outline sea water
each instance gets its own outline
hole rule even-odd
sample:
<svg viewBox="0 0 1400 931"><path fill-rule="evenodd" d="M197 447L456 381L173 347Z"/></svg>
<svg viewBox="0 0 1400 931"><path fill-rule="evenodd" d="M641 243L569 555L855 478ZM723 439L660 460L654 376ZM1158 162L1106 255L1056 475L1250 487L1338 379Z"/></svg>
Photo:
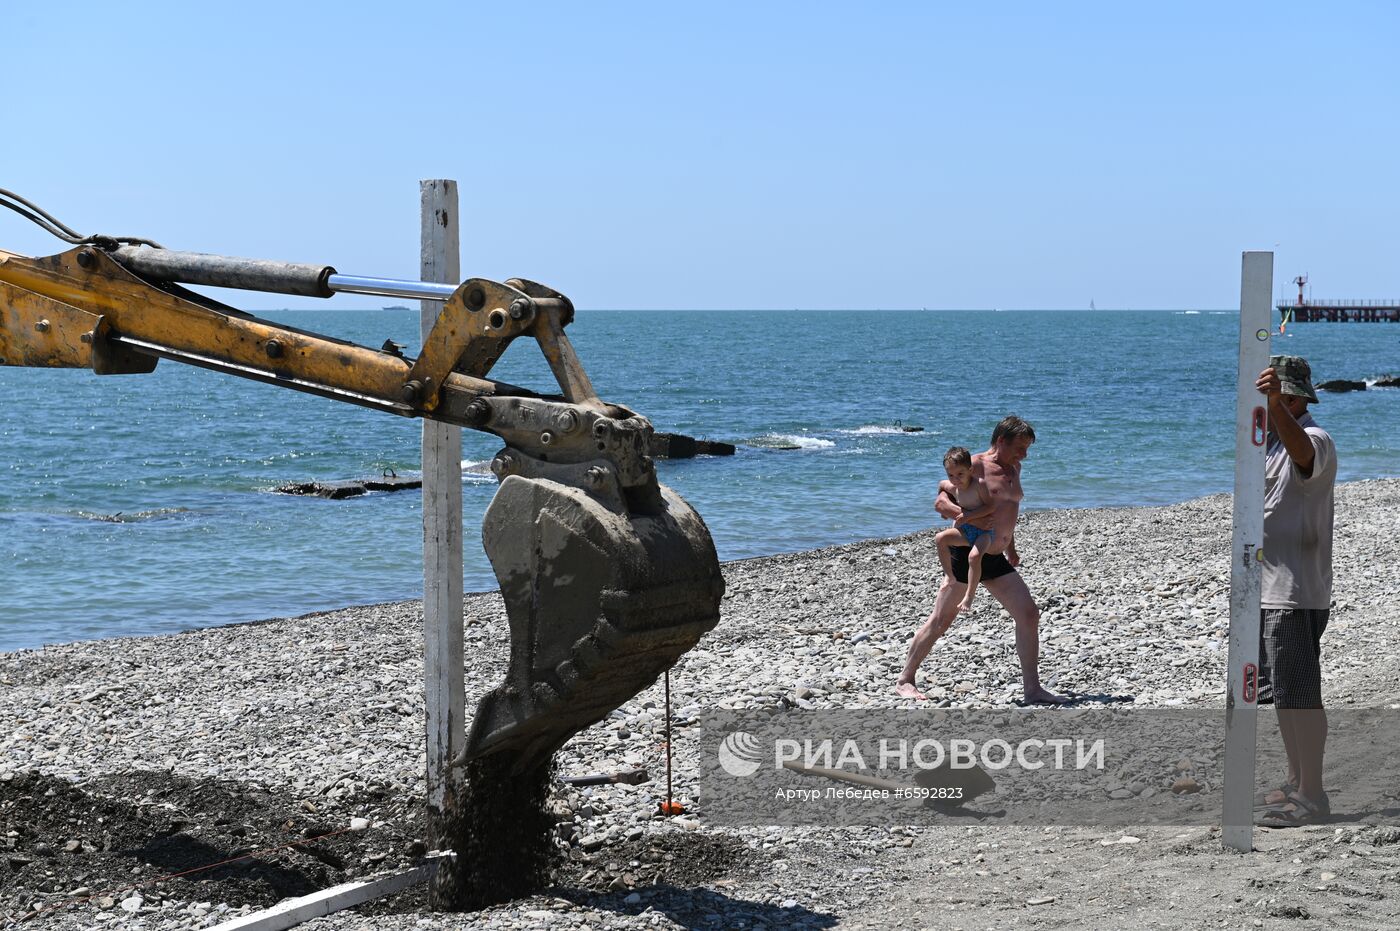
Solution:
<svg viewBox="0 0 1400 931"><path fill-rule="evenodd" d="M600 395L649 416L657 429L735 443L736 456L659 462L659 475L705 517L723 560L777 553L911 532L937 523L931 504L947 447L986 449L994 422L1011 411L1033 422L1038 437L1023 470L1027 509L1164 504L1231 489L1238 316L1231 312L646 312L582 311L568 331ZM282 483L417 475L420 423L165 361L150 375L97 377L86 371L0 368L0 651L81 639L161 632L421 596L421 507L417 492L377 493L339 501L274 494ZM1324 395L1315 415L1338 441L1341 480L1400 474L1400 388ZM1370 379L1400 369L1400 325L1306 323L1273 340L1274 350L1307 356L1316 379ZM484 466L501 446L493 436L464 430L463 459L467 591L496 587L477 530L497 483ZM390 338L417 352L416 310L264 312L267 317L377 348ZM513 384L556 390L534 342L520 339L492 374Z"/></svg>

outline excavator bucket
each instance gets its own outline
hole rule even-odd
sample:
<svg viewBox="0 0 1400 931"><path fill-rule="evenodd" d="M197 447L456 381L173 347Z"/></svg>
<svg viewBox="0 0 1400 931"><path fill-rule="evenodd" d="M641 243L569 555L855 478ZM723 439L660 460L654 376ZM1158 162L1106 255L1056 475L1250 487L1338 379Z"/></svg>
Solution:
<svg viewBox="0 0 1400 931"><path fill-rule="evenodd" d="M718 622L723 583L711 535L700 516L670 489L660 485L661 506L645 514L610 508L582 490L549 480L512 475L504 479L484 518L483 542L500 584L511 629L511 657L506 682L481 699L467 739L466 759L474 759L509 750L515 771L524 772L543 762L575 733L600 720L653 682Z"/></svg>

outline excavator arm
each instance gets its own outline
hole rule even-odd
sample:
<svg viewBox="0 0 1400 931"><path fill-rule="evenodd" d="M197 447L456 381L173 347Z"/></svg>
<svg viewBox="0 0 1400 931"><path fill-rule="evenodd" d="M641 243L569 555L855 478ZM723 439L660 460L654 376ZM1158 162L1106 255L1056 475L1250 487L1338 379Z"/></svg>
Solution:
<svg viewBox="0 0 1400 931"><path fill-rule="evenodd" d="M7 365L87 368L99 375L150 373L163 358L408 417L424 417L494 434L505 443L491 465L501 484L483 520L483 543L501 587L511 627L511 660L505 681L481 700L468 735L466 760L508 750L521 772L543 761L568 739L644 689L717 623L723 584L713 543L704 522L678 495L659 483L647 446L653 429L644 416L599 399L565 332L575 313L567 297L533 281L470 279L457 286L342 276L334 268L188 253L104 240L38 259L0 251L0 361ZM440 300L442 309L417 358L406 358L390 343L377 350L254 317L182 287L204 285L327 297L340 291ZM512 340L531 336L543 352L558 383L559 393L542 394L487 378Z"/></svg>

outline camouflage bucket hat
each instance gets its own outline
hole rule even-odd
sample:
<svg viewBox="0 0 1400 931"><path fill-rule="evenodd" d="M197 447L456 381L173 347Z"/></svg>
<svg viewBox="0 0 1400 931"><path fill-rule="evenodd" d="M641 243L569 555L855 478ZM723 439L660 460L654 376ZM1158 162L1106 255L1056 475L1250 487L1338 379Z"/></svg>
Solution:
<svg viewBox="0 0 1400 931"><path fill-rule="evenodd" d="M1275 355L1270 357L1269 366L1275 370L1280 379L1282 394L1302 397L1316 404L1319 400L1311 382L1311 371L1308 363L1303 357L1287 355Z"/></svg>

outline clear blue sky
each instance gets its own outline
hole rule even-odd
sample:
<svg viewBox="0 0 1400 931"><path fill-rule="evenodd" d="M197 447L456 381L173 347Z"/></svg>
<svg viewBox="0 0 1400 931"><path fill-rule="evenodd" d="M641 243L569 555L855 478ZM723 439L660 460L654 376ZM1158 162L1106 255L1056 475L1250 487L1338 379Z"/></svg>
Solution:
<svg viewBox="0 0 1400 931"><path fill-rule="evenodd" d="M346 274L417 277L418 179L454 177L463 193L463 275L532 277L560 288L584 308L1087 308L1237 307L1241 250L1276 250L1276 293L1298 272L1310 272L1316 297L1400 297L1400 69L1400 5L1388 3L608 3L284 3L74 3L6 7L0 73L5 89L0 184L31 198L80 231L148 236L173 248L332 264ZM0 210L0 248L37 255L60 251L58 241ZM248 309L326 304L257 294L238 300ZM386 299L339 297L335 306L379 306Z"/></svg>

